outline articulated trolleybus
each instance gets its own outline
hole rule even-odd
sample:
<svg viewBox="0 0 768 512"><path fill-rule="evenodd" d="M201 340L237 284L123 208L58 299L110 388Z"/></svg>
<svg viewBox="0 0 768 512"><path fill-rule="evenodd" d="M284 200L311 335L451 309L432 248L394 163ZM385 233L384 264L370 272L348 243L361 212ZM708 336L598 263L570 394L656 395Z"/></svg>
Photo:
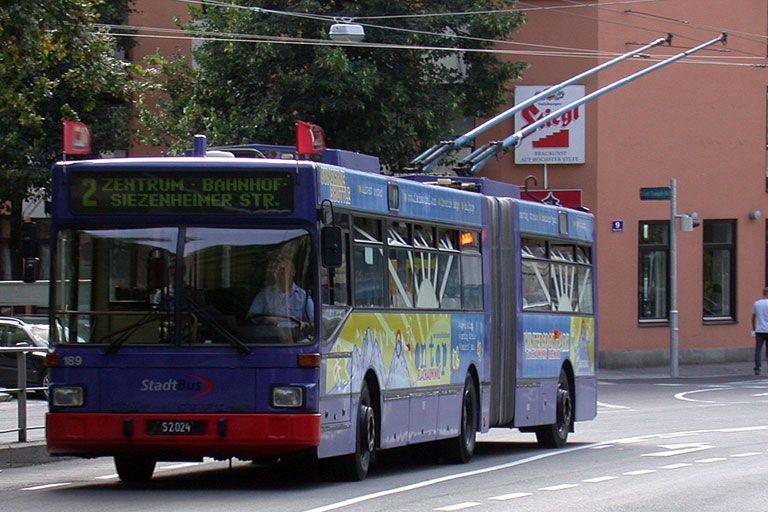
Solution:
<svg viewBox="0 0 768 512"><path fill-rule="evenodd" d="M562 447L575 422L596 416L596 338L593 216L584 212L521 200L518 186L477 178L394 177L381 174L377 158L336 150L324 150L317 161L297 159L289 150L275 146L232 147L225 156L105 159L57 163L53 170L51 322L55 347L51 358L50 412L47 416L47 443L50 454L85 457L112 456L122 481L150 480L157 461L224 459L272 461L295 455L332 459L339 478L364 479L375 451L422 442L440 442L445 458L464 463L474 454L476 434L492 427L513 427L535 434L541 446Z"/></svg>

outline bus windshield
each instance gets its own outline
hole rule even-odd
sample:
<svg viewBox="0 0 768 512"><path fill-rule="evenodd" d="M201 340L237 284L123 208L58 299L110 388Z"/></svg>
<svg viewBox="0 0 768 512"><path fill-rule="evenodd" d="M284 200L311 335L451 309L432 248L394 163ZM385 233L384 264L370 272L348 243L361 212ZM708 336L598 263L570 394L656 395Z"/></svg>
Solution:
<svg viewBox="0 0 768 512"><path fill-rule="evenodd" d="M313 289L313 248L308 231L301 229L266 229L187 227L159 227L108 229L63 229L57 236L54 305L55 326L60 330L54 339L59 343L105 344L111 352L122 346L159 345L187 346L191 345L230 344L242 349L251 344L309 344L314 338L316 297Z"/></svg>

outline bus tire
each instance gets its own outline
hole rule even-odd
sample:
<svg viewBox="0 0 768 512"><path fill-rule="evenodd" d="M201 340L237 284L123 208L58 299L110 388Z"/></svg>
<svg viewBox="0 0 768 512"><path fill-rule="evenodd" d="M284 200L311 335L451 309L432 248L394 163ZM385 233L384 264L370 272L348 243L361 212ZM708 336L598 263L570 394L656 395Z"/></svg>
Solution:
<svg viewBox="0 0 768 512"><path fill-rule="evenodd" d="M476 444L477 424L477 418L479 409L477 391L474 381L471 375L467 375L462 395L461 404L461 413L460 432L458 437L452 438L445 441L446 445L445 453L448 461L455 463L466 463L473 457Z"/></svg>
<svg viewBox="0 0 768 512"><path fill-rule="evenodd" d="M573 419L573 400L570 388L568 377L564 369L561 369L556 394L556 423L539 427L536 431L537 440L540 447L545 448L562 448L566 443Z"/></svg>
<svg viewBox="0 0 768 512"><path fill-rule="evenodd" d="M340 461L340 476L346 481L360 481L365 479L369 470L376 444L376 416L367 382L363 381L358 406L355 450L352 454L341 457Z"/></svg>
<svg viewBox="0 0 768 512"><path fill-rule="evenodd" d="M115 466L120 480L127 483L139 483L148 482L152 477L156 465L156 461L150 458L133 455L116 455L114 458Z"/></svg>

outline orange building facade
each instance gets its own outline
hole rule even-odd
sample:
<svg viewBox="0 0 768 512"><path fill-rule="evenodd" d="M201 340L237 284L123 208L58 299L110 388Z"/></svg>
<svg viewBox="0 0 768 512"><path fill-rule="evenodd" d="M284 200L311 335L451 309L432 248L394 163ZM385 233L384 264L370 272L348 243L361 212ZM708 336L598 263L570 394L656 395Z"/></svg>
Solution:
<svg viewBox="0 0 768 512"><path fill-rule="evenodd" d="M552 85L672 32L672 43L646 52L655 57L671 56L728 32L727 45L719 43L602 96L582 107L584 119L584 164L515 165L514 151L485 165L480 175L520 185L532 174L541 188L580 190L581 204L597 216L600 363L602 367L669 363L670 249L670 202L666 200L640 200L641 187L667 187L677 179L677 213L697 212L702 225L689 232L677 232L679 336L680 362L751 360L753 343L750 333L752 303L760 296L767 279L766 119L768 3L707 0L668 0L661 2L584 1L530 0L518 5L526 11L527 23L510 39L537 46L499 45L519 52L504 58L530 63L520 85ZM129 25L173 27L172 15L185 15L185 5L171 1L138 0ZM634 58L582 81L587 94L660 60ZM156 52L189 51L189 42L139 38L132 59ZM476 145L505 138L516 130L511 118L478 137ZM147 154L138 147L134 154Z"/></svg>

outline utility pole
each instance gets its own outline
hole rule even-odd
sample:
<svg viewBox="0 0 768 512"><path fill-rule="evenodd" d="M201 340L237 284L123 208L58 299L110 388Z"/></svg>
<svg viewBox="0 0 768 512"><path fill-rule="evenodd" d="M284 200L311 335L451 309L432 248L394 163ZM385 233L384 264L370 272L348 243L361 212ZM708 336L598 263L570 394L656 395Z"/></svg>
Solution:
<svg viewBox="0 0 768 512"><path fill-rule="evenodd" d="M679 322L678 299L677 260L677 199L676 178L670 179L670 223L669 227L670 245L670 308L669 312L670 340L670 371L671 377L679 377Z"/></svg>
<svg viewBox="0 0 768 512"><path fill-rule="evenodd" d="M669 245L670 251L669 260L669 295L670 299L669 310L670 345L670 371L671 377L679 377L679 323L677 262L678 258L677 241L677 223L680 218L680 232L690 232L700 224L698 215L695 211L684 214L677 214L677 188L676 179L671 178L669 187L644 187L640 189L640 200L670 200Z"/></svg>

